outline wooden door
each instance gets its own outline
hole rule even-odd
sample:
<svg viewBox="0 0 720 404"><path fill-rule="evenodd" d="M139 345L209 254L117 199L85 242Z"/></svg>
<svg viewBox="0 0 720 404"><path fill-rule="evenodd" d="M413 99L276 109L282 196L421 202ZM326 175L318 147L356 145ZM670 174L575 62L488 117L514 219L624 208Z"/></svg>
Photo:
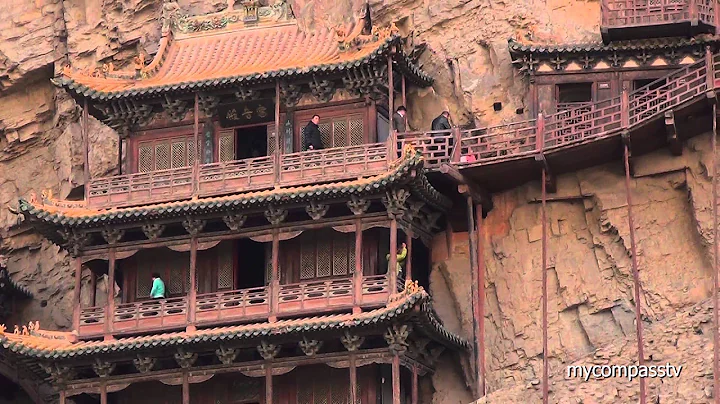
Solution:
<svg viewBox="0 0 720 404"><path fill-rule="evenodd" d="M173 168L186 167L192 165L196 157L196 150L193 133L181 135L156 137L147 136L135 140L134 145L135 163L133 168L135 172L139 173L170 169Z"/></svg>
<svg viewBox="0 0 720 404"><path fill-rule="evenodd" d="M320 115L320 122L319 127L322 137L321 137L324 148L341 147L360 145L365 144L369 142L369 135L367 107L357 108L346 108L336 107L333 109L322 109L297 112L295 122L295 150L302 150L304 143L304 137L303 128L307 126L313 115L317 114Z"/></svg>

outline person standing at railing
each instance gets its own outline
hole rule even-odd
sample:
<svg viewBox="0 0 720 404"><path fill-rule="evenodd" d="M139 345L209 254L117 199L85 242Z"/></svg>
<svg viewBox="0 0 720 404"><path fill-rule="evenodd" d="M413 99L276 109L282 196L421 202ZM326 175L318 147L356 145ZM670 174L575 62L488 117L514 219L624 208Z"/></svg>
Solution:
<svg viewBox="0 0 720 404"><path fill-rule="evenodd" d="M397 253L397 265L396 270L399 278L401 276L405 261L407 257L407 247L406 243L402 243L402 245L398 248ZM389 263L390 258L390 254L386 254L386 259Z"/></svg>
<svg viewBox="0 0 720 404"><path fill-rule="evenodd" d="M314 114L310 122L303 128L303 134L304 142L303 149L304 151L311 150L317 150L325 148L322 143L322 134L319 128L320 116L316 114Z"/></svg>
<svg viewBox="0 0 720 404"><path fill-rule="evenodd" d="M448 135L452 127L449 121L450 114L447 110L442 112L442 113L432 121L431 128L432 131L448 131ZM437 136L444 135L444 133L433 133L433 136Z"/></svg>
<svg viewBox="0 0 720 404"><path fill-rule="evenodd" d="M152 274L152 286L151 290L150 295L152 299L165 299L165 285L160 276L157 272Z"/></svg>
<svg viewBox="0 0 720 404"><path fill-rule="evenodd" d="M393 118L393 127L398 133L402 133L407 132L406 115L407 109L403 106L399 106L396 111L393 115L392 120Z"/></svg>

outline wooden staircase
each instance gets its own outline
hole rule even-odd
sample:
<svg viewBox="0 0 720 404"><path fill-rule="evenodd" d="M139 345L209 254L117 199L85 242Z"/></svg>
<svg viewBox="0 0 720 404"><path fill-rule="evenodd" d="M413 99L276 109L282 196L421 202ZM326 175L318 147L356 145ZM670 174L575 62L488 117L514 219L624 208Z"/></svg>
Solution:
<svg viewBox="0 0 720 404"><path fill-rule="evenodd" d="M682 140L712 130L712 119L693 119L710 114L716 100L715 88L720 86L720 54L713 54L708 47L702 60L677 70L635 91L624 90L620 96L548 115L538 114L536 119L482 128L441 133L419 132L398 134L398 143L411 144L423 152L428 170L437 171L446 164L456 168L468 179L490 192L497 192L513 188L529 181L539 179L543 168L553 176L616 160L622 155L623 142L629 142L634 157L667 146L676 155L682 154Z"/></svg>

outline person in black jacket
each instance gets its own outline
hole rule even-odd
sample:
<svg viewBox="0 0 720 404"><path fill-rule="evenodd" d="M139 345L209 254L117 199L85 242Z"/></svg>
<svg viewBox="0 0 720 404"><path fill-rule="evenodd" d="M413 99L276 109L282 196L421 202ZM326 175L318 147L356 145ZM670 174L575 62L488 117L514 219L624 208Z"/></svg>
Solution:
<svg viewBox="0 0 720 404"><path fill-rule="evenodd" d="M402 133L407 132L406 119L406 108L403 106L399 106L396 111L393 115L392 120L393 118L393 127L398 133Z"/></svg>
<svg viewBox="0 0 720 404"><path fill-rule="evenodd" d="M450 113L447 111L443 111L440 115L433 120L431 126L431 130L434 131L450 130L451 126L449 120Z"/></svg>
<svg viewBox="0 0 720 404"><path fill-rule="evenodd" d="M303 129L304 141L303 150L314 150L323 149L322 139L322 135L318 125L320 121L320 116L316 114L312 118L310 122Z"/></svg>

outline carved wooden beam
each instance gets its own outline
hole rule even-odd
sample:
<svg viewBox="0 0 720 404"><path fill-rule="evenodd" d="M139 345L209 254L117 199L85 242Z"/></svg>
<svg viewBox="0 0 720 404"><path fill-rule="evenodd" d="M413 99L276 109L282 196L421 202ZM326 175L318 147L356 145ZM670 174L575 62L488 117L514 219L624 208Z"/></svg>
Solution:
<svg viewBox="0 0 720 404"><path fill-rule="evenodd" d="M265 341L261 341L261 344L257 346L258 353L260 354L263 359L267 360L271 360L275 358L279 353L282 346L269 343Z"/></svg>
<svg viewBox="0 0 720 404"><path fill-rule="evenodd" d="M351 334L347 330L341 338L340 338L343 345L349 352L355 352L359 350L365 339L365 338L357 335Z"/></svg>
<svg viewBox="0 0 720 404"><path fill-rule="evenodd" d="M215 351L218 358L223 364L227 365L232 364L238 355L239 354L239 350L231 348L226 348L222 345Z"/></svg>
<svg viewBox="0 0 720 404"><path fill-rule="evenodd" d="M348 207L354 215L361 215L366 212L370 205L370 201L365 199L358 198L357 196L352 196L351 199L347 203Z"/></svg>
<svg viewBox="0 0 720 404"><path fill-rule="evenodd" d="M399 219L404 215L407 209L406 203L410 195L409 191L405 189L393 189L386 192L386 195L382 198L382 202L385 206L390 217Z"/></svg>
<svg viewBox="0 0 720 404"><path fill-rule="evenodd" d="M111 375L115 368L117 364L104 361L100 361L102 360L96 358L94 363L92 367L95 373L101 378L105 378Z"/></svg>
<svg viewBox="0 0 720 404"><path fill-rule="evenodd" d="M313 220L318 220L325 216L330 206L326 204L320 204L314 201L311 201L309 206L306 206L305 210L308 214Z"/></svg>
<svg viewBox="0 0 720 404"><path fill-rule="evenodd" d="M247 216L243 214L237 214L233 215L229 215L223 216L222 220L231 231L237 231L241 229L246 222Z"/></svg>
<svg viewBox="0 0 720 404"><path fill-rule="evenodd" d="M179 366L184 369L189 369L194 364L198 357L197 353L186 352L184 349L180 348L177 353L174 354L174 357Z"/></svg>
<svg viewBox="0 0 720 404"><path fill-rule="evenodd" d="M200 233L205 226L206 222L205 220L187 218L181 223L190 236L195 237Z"/></svg>
<svg viewBox="0 0 720 404"><path fill-rule="evenodd" d="M124 230L110 227L106 227L101 233L106 242L111 245L117 244L122 238L125 232Z"/></svg>
<svg viewBox="0 0 720 404"><path fill-rule="evenodd" d="M149 240L154 241L158 239L161 235L165 229L165 225L161 224L145 224L147 225L142 225L141 229L145 235Z"/></svg>
<svg viewBox="0 0 720 404"><path fill-rule="evenodd" d="M408 340L412 327L408 324L399 325L395 324L389 327L384 336L390 350L395 355L403 355L407 350L409 345Z"/></svg>
<svg viewBox="0 0 720 404"><path fill-rule="evenodd" d="M322 346L324 342L316 340L308 340L303 336L302 340L297 343L301 349L306 356L313 356L317 354Z"/></svg>
<svg viewBox="0 0 720 404"><path fill-rule="evenodd" d="M459 189L457 190L462 194L471 196L475 202L481 204L486 212L490 211L493 206L491 195L486 191L480 188L471 180L464 175L456 168L448 164L442 164L439 170L460 186L465 186L465 188Z"/></svg>
<svg viewBox="0 0 720 404"><path fill-rule="evenodd" d="M321 103L326 103L330 101L333 97L335 90L333 81L325 80L319 80L313 76L313 80L309 83L312 95Z"/></svg>
<svg viewBox="0 0 720 404"><path fill-rule="evenodd" d="M270 223L271 225L276 226L283 222L286 219L288 212L286 209L278 208L280 209L276 208L270 204L264 214L266 218Z"/></svg>
<svg viewBox="0 0 720 404"><path fill-rule="evenodd" d="M133 358L133 363L136 369L142 374L148 373L152 370L156 363L156 358L150 357L145 357L138 355L134 360Z"/></svg>
<svg viewBox="0 0 720 404"><path fill-rule="evenodd" d="M165 95L164 100L161 105L168 117L172 122L179 122L183 120L190 108L188 102L178 99L170 99L169 96Z"/></svg>

